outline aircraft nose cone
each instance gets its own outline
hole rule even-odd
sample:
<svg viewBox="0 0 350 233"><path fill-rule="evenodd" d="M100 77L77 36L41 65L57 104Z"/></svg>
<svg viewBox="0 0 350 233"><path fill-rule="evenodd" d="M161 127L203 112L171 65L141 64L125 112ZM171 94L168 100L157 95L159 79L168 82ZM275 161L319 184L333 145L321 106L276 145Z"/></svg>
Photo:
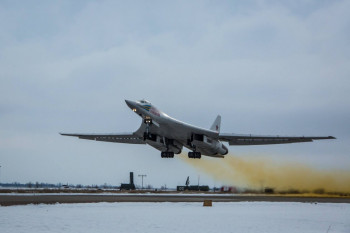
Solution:
<svg viewBox="0 0 350 233"><path fill-rule="evenodd" d="M135 102L130 100L125 100L126 104L130 107L128 108L134 108L135 106Z"/></svg>
<svg viewBox="0 0 350 233"><path fill-rule="evenodd" d="M128 105L132 102L129 100L127 100L125 99L126 104Z"/></svg>

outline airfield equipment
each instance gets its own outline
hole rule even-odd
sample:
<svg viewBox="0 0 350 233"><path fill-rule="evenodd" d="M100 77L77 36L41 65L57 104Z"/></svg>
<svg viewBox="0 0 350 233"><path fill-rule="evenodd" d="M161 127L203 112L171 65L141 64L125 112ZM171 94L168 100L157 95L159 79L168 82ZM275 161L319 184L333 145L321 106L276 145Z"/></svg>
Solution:
<svg viewBox="0 0 350 233"><path fill-rule="evenodd" d="M184 186L177 186L177 191L209 191L209 186L205 185L199 186L201 185L189 185L190 181L189 180L189 175L186 180L186 185Z"/></svg>
<svg viewBox="0 0 350 233"><path fill-rule="evenodd" d="M134 180L133 173L134 172L130 172L130 183L128 184L124 184L122 183L120 187L120 190L135 190Z"/></svg>

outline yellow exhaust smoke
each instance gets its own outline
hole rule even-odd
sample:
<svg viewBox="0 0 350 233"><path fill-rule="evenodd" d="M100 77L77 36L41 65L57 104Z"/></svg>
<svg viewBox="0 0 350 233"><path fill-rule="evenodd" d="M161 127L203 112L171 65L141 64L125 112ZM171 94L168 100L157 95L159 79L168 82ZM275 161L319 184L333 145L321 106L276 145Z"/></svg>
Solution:
<svg viewBox="0 0 350 233"><path fill-rule="evenodd" d="M264 187L268 187L273 188L277 191L297 190L300 192L309 192L320 191L331 192L350 193L350 171L340 170L324 170L318 169L296 162L285 162L275 161L269 158L262 156L255 156L239 157L232 155L226 155L224 159L210 158L203 156L202 159L189 159L185 156L181 156L182 160L199 170L211 176L216 180L228 185L259 190Z"/></svg>

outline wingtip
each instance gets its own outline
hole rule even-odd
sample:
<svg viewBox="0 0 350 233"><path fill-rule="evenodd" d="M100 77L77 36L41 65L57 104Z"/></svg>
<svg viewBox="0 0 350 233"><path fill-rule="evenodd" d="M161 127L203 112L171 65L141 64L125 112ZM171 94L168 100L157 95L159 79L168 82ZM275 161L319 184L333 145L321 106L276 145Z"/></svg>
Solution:
<svg viewBox="0 0 350 233"><path fill-rule="evenodd" d="M327 137L330 139L336 139L336 137L330 136Z"/></svg>

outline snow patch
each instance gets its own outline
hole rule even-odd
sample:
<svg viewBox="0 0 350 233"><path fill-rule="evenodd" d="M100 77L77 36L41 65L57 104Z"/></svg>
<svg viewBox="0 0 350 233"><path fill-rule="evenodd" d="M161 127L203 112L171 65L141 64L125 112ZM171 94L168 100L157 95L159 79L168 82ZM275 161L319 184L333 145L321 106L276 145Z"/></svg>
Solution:
<svg viewBox="0 0 350 233"><path fill-rule="evenodd" d="M263 202L245 202L213 203L213 207L203 207L201 203L100 203L78 204L35 205L0 207L0 228L2 233L19 232L75 232L147 232L158 233L168 232L185 233L202 232L267 232L272 233L289 232L293 233L298 232L328 232L350 232L350 204L320 203L322 204L298 203Z"/></svg>

